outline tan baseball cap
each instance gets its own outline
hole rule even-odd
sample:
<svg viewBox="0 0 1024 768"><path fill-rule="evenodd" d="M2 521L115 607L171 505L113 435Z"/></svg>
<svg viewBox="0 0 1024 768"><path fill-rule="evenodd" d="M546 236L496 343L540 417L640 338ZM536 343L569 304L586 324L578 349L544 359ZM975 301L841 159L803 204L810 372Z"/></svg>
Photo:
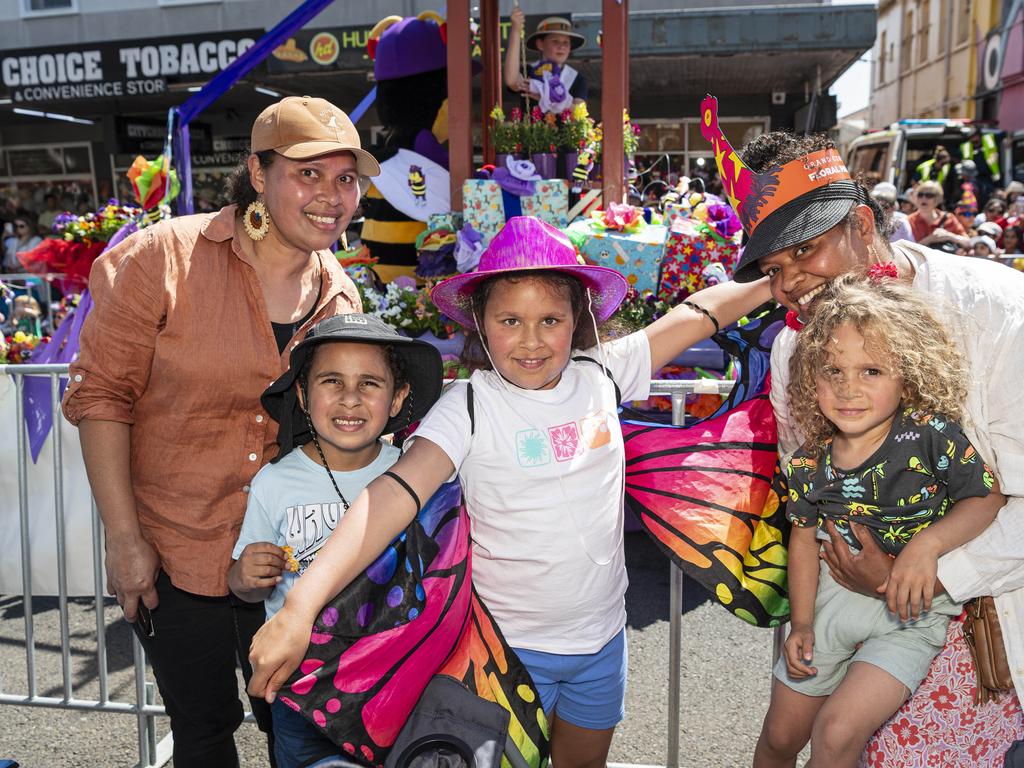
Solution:
<svg viewBox="0 0 1024 768"><path fill-rule="evenodd" d="M300 97L287 97L265 109L254 122L251 137L251 152L273 150L289 159L306 159L338 151L349 151L356 157L359 174L366 176L377 176L380 172L379 164L371 154L361 148L360 138L352 122L345 112L324 99L304 96Z"/></svg>

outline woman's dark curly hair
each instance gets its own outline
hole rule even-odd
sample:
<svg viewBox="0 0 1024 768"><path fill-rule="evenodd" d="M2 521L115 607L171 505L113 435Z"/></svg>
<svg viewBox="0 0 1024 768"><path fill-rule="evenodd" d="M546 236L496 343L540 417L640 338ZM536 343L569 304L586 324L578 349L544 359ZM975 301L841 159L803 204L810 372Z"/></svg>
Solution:
<svg viewBox="0 0 1024 768"><path fill-rule="evenodd" d="M763 173L773 166L780 166L809 154L826 149L836 149L836 144L823 134L799 135L784 131L775 131L762 134L747 144L739 153L744 163L756 173ZM876 229L879 234L887 238L892 229L890 213L884 210L875 199L870 196L862 178L855 180L861 186L864 198L863 203L871 209ZM851 226L856 220L855 212L852 206L846 221L847 226Z"/></svg>
<svg viewBox="0 0 1024 768"><path fill-rule="evenodd" d="M241 159L238 164L231 172L226 182L226 189L229 203L237 205L236 217L240 218L251 203L257 200L258 194L253 187L248 166L248 160L247 156ZM277 154L274 150L266 150L261 152L255 153L259 161L261 168L266 169L272 164Z"/></svg>
<svg viewBox="0 0 1024 768"><path fill-rule="evenodd" d="M472 293L471 300L474 315L482 322L490 296L496 285L503 281L517 282L526 279L539 280L550 290L569 298L574 320L574 330L571 345L574 350L586 349L595 345L599 338L603 341L620 335L624 332L616 320L607 321L598 326L596 335L593 323L587 315L587 295L585 286L580 280L570 274L551 270L521 270L495 275L482 281ZM461 363L470 370L492 370L492 365L484 349L482 335L477 329L467 329L467 338L461 353Z"/></svg>

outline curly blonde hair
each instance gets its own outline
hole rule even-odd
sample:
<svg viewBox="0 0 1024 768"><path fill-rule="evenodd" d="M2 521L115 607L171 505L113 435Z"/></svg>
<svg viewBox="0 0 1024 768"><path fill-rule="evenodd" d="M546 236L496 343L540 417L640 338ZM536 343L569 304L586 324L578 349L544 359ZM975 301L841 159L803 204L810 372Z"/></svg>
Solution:
<svg viewBox="0 0 1024 768"><path fill-rule="evenodd" d="M913 291L909 284L890 278L878 280L851 273L832 280L817 299L813 316L799 333L795 351L790 361L790 382L787 389L792 414L806 438L804 449L816 456L835 432L835 427L823 414L818 404L817 379L830 357L829 347L837 328L849 322L865 339L866 345L883 359L903 381L902 407L923 413L940 413L952 420L962 420L968 382L968 367L962 352L928 306L933 300Z"/></svg>

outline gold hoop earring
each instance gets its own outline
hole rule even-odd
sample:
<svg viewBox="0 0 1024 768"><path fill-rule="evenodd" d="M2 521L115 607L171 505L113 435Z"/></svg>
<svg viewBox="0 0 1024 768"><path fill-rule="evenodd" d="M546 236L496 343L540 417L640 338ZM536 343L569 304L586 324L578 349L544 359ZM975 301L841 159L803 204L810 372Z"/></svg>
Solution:
<svg viewBox="0 0 1024 768"><path fill-rule="evenodd" d="M259 199L249 204L244 214L243 221L243 225L248 236L254 241L260 241L264 239L269 232L270 218L266 208L262 200Z"/></svg>

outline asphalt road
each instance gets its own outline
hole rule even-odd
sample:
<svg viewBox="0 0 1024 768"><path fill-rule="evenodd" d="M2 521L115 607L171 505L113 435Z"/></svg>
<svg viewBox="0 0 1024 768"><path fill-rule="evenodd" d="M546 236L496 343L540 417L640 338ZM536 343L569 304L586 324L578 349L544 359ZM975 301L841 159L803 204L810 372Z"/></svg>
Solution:
<svg viewBox="0 0 1024 768"><path fill-rule="evenodd" d="M682 697L680 739L681 767L724 768L748 766L768 700L772 632L749 626L707 600L702 589L688 580L684 587L684 615L682 637ZM629 680L625 720L617 729L609 760L615 763L666 765L668 682L668 620L669 566L645 534L628 534L626 547L630 586L627 597L629 660ZM127 768L138 763L136 719L130 715L0 705L0 759L17 759L24 768L92 767ZM75 599L70 603L71 678L77 698L97 699L96 618L92 599ZM21 597L0 596L0 691L11 695L26 692L24 607ZM61 696L63 688L60 657L59 616L55 598L34 599L37 689L40 696ZM108 602L104 612L111 700L132 701L134 696L130 635L115 604ZM264 740L254 726L244 724L237 736L243 768L267 765ZM167 718L157 719L160 736L167 732Z"/></svg>

